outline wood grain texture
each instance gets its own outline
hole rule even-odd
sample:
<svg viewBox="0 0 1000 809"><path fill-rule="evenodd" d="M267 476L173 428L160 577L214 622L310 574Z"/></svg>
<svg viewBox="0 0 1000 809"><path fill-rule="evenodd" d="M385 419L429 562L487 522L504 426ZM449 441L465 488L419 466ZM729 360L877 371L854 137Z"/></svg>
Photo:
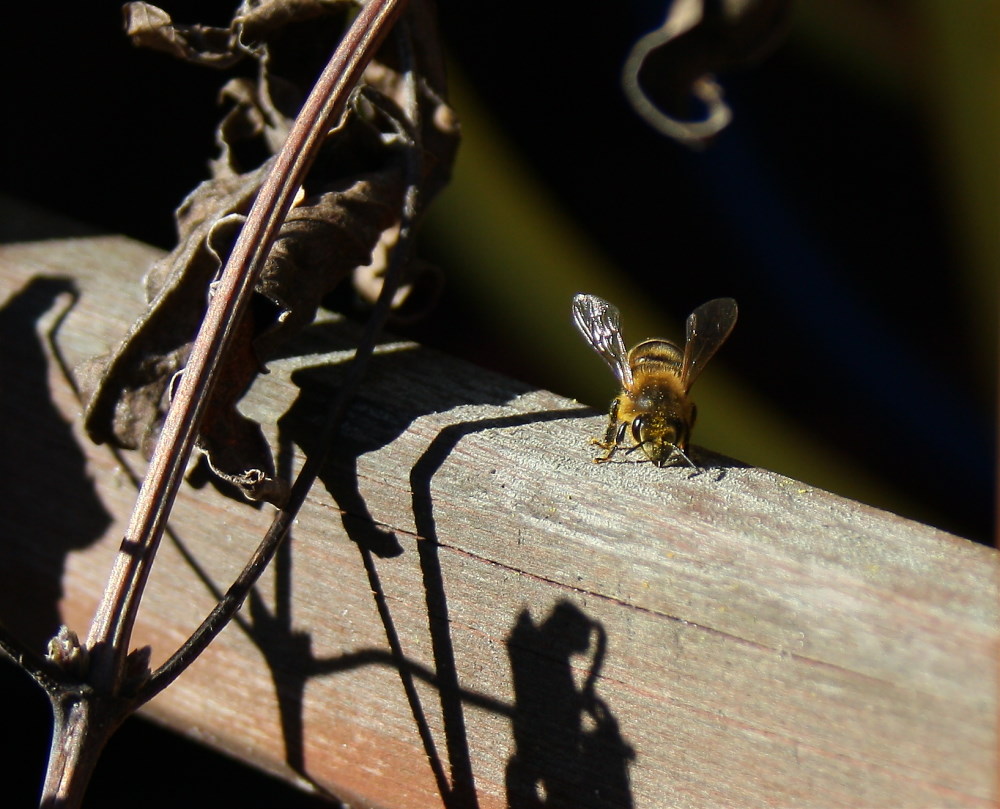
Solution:
<svg viewBox="0 0 1000 809"><path fill-rule="evenodd" d="M603 418L551 393L535 390L409 343L385 341L373 361L370 379L283 552L233 624L186 674L147 708L156 719L274 772L327 789L359 806L407 807L987 807L996 805L1000 559L998 552L776 475L700 451L703 472L628 464L594 465L588 439L603 430ZM118 236L0 246L4 455L17 484L3 516L1 618L39 646L60 620L85 634L132 504L140 459L126 455L127 466L79 436L79 403L41 336L72 303L55 341L70 367L114 344L142 307L139 277L157 252ZM258 540L271 515L204 486L183 491L142 607L136 643L152 645L154 662L163 660L209 610ZM244 409L267 425L282 469L298 468L351 355L354 327L330 320L316 325L259 380Z"/></svg>

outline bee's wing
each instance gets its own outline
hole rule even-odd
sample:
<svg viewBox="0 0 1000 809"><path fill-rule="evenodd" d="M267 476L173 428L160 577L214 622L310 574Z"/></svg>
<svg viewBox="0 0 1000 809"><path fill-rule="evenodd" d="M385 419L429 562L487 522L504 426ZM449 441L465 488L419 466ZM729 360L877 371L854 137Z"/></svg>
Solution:
<svg viewBox="0 0 1000 809"><path fill-rule="evenodd" d="M629 366L627 353L621 333L620 314L615 306L596 296L585 294L576 294L573 300L572 307L573 321L588 343L609 365L624 388L630 388L633 383L632 373Z"/></svg>
<svg viewBox="0 0 1000 809"><path fill-rule="evenodd" d="M708 362L728 337L736 322L738 311L736 301L731 298L721 298L711 300L695 309L687 318L686 339L681 374L681 382L685 391L689 390Z"/></svg>

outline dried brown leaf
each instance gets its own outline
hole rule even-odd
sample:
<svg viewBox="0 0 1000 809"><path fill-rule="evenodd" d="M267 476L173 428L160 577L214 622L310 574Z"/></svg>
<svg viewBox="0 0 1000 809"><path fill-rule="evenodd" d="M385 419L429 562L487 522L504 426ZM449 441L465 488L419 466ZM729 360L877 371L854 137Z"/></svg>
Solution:
<svg viewBox="0 0 1000 809"><path fill-rule="evenodd" d="M178 27L164 10L144 2L129 2L123 8L125 19L125 29L135 45L165 52L182 59L216 67L227 67L242 58L233 47L232 35L229 29L197 25Z"/></svg>
<svg viewBox="0 0 1000 809"><path fill-rule="evenodd" d="M638 113L652 126L670 137L690 145L699 145L712 138L730 122L731 114L714 74L761 57L778 42L788 26L792 0L671 0L664 24L638 40L627 58L623 74L625 94Z"/></svg>
<svg viewBox="0 0 1000 809"><path fill-rule="evenodd" d="M151 268L145 280L149 308L114 352L90 361L83 375L84 388L92 391L84 419L92 439L151 451L168 406L172 379L182 371L206 307L211 283L219 272L266 173L314 79L343 31L352 4L343 0L272 0L243 3L228 28L174 25L167 14L143 2L126 6L127 29L136 41L196 63L224 67L248 57L258 61L258 79L237 78L226 83L221 96L230 107L217 128L218 156L211 164L212 176L192 192L177 211L179 242L174 250ZM284 489L274 478L274 463L260 426L237 411L237 402L278 347L312 320L323 296L364 268L364 289L377 295L380 267L371 267L373 251L395 239L407 183L408 150L419 149L420 195L424 205L446 181L457 145L458 127L444 99L443 69L433 28L422 3L411 3L419 97L411 104L390 41L384 62L370 64L364 84L340 125L330 132L271 251L255 288L256 296L224 364L201 427L199 445L217 474L238 486L248 498L281 501ZM416 108L418 121L404 111Z"/></svg>

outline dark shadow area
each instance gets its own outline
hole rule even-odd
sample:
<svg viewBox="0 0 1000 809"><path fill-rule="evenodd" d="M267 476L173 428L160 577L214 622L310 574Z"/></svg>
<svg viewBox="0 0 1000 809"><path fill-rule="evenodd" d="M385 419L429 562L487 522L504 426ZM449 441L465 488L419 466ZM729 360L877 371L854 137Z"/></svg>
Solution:
<svg viewBox="0 0 1000 809"><path fill-rule="evenodd" d="M379 577L376 559L397 556L404 551L393 533L376 524L360 491L357 459L396 440L419 416L469 404L502 405L527 390L518 383L493 378L485 386L476 376L442 372L440 357L426 350L406 348L374 356L369 370L370 387L364 389L375 399L361 397L332 451L331 459L318 476L342 511L344 531L357 544L389 646L389 655L397 667L422 743L444 803L450 809L472 809L478 805L464 716L465 693L460 684L448 620L448 607L430 501L430 479L462 436L478 431L591 413L587 410L526 414L478 421L447 428L414 467L411 476L418 532L427 540L416 543L421 565L434 663L432 676L440 697L445 736L443 758L432 735L415 684L415 676L399 638ZM272 650L285 648L291 640L300 646L281 652L299 654L299 665L289 666L287 658L280 661L281 670L272 667L282 706L289 763L301 769L302 757L301 698L308 676L332 664L311 658L307 640L289 635L290 615L282 617L281 599L290 600L289 592L280 595L275 614L254 614L254 629L269 625ZM316 445L346 366L324 365L296 371L291 378L301 393L279 425L283 455L295 442L309 455L325 448ZM395 393L386 407L378 407L378 390Z"/></svg>
<svg viewBox="0 0 1000 809"><path fill-rule="evenodd" d="M315 790L317 805L343 805L338 798L309 776L305 766L304 731L302 708L305 688L312 677L338 668L334 662L314 656L310 634L293 629L292 596L292 538L290 534L279 547L271 564L275 581L273 597L268 599L256 585L249 592L246 601L249 619L239 612L231 620L254 644L261 653L272 679L278 704L286 762L299 776ZM222 599L224 591L205 571L179 535L168 527L166 534L207 589L217 601ZM279 473L287 476L291 454L283 452L279 456ZM243 502L243 496L234 488L224 484L217 486L221 492ZM216 485L218 480L209 472L204 482ZM273 611L267 604L274 601ZM341 668L350 668L352 664L345 664Z"/></svg>
<svg viewBox="0 0 1000 809"><path fill-rule="evenodd" d="M96 542L106 531L111 519L86 472L85 455L51 397L49 360L44 343L56 335L41 335L38 321L55 308L70 308L79 295L74 281L60 277L38 277L10 298L0 311L0 474L5 482L6 507L0 513L0 620L31 649L41 652L62 623L59 608L66 555ZM208 807L236 805L310 807L331 806L330 800L306 793L256 769L144 720L130 717L108 743L88 789L86 805L109 807L142 805L151 809L170 806ZM39 798L52 724L50 703L40 688L12 662L0 657L0 692L5 696L0 748L5 751L6 771L19 774L4 789L4 806L35 806ZM168 777L164 762L184 777ZM59 236L84 235L69 228L58 232ZM152 748L156 763L150 770ZM136 486L139 478L129 471ZM29 234L41 239L46 233Z"/></svg>
<svg viewBox="0 0 1000 809"><path fill-rule="evenodd" d="M0 747L4 752L3 770L4 774L3 805L13 807L37 807L45 772L46 755L49 748L52 723L52 713L49 701L42 689L17 665L0 654L0 693L3 697L3 720L0 724Z"/></svg>
<svg viewBox="0 0 1000 809"><path fill-rule="evenodd" d="M0 471L6 486L6 505L0 514L0 620L28 646L40 653L62 622L58 608L62 593L61 582L67 553L86 547L104 535L111 520L86 473L85 456L51 397L49 361L37 321L55 308L68 306L60 298L75 300L79 292L71 279L39 276L10 298L0 312ZM121 807L140 805L153 809L182 805L195 808L239 805L302 807L330 806L330 802L307 794L253 768L143 720L130 717L109 742L87 791L86 806ZM7 779L4 790L4 806L36 806L39 798L52 725L50 703L40 688L14 664L0 657L0 691L4 696L4 721L0 723L0 747L4 752L5 772L18 774ZM69 229L57 235L82 235ZM183 773L183 777L169 777L168 771Z"/></svg>
<svg viewBox="0 0 1000 809"><path fill-rule="evenodd" d="M323 790L306 772L302 708L305 689L312 677L366 665L388 665L397 668L428 758L446 806L461 809L477 805L462 713L463 699L509 715L509 708L484 696L460 689L448 635L443 583L437 562L422 555L428 587L429 618L435 651L434 671L426 670L407 660L379 581L376 559L395 556L403 552L394 535L375 524L359 488L357 462L361 455L388 444L400 436L417 416L465 404L501 404L525 392L525 386L495 378L484 388L473 374L467 384L454 374L442 375L440 357L412 347L374 355L369 368L370 383L365 385L319 477L341 509L345 532L357 545L387 638L389 650L373 650L369 653L318 658L313 650L311 634L294 629L292 581L294 536L284 542L273 561L275 580L273 596L254 588L247 597L249 620L238 614L233 620L261 651L274 682L288 765L318 790ZM319 444L331 405L349 367L347 363L327 363L295 372L291 379L299 388L299 396L279 422L278 472L289 479L295 443L309 456L327 449ZM303 356L354 347L356 327L348 323L322 323L311 326L286 351L288 356ZM422 678L443 693L448 769L440 757L414 685ZM176 532L167 533L209 591L219 599L223 590L207 575ZM372 391L387 385L394 389L418 392L419 400L393 396L384 408ZM530 423L531 416L518 416L512 423ZM219 486L220 491L244 502L235 492Z"/></svg>
<svg viewBox="0 0 1000 809"><path fill-rule="evenodd" d="M395 536L375 523L359 489L357 459L396 440L418 416L467 404L501 405L525 390L513 381L508 388L477 390L452 377L440 381L440 358L429 351L409 348L373 356L368 375L376 382L390 380L399 393L385 408L374 407L372 402L356 403L357 419L349 419L319 477L341 510L344 531L358 546L376 604L426 754L445 805L451 809L473 809L478 806L454 654L449 636L444 588L433 542L418 543L428 608L428 625L435 657L434 672L441 700L447 755L446 767L431 732L412 676L405 667L406 656L379 580L376 559L396 556L404 551ZM347 366L319 366L295 372L291 380L301 389L298 398L279 424L283 449L294 441L307 455L324 450L314 443L323 432L328 409ZM302 744L286 736L289 754ZM427 393L426 398L413 399L404 391ZM414 380L430 383L414 387ZM301 734L299 718L294 729ZM304 682L295 686L301 693ZM279 689L290 685L287 679Z"/></svg>
<svg viewBox="0 0 1000 809"><path fill-rule="evenodd" d="M5 506L0 517L0 620L34 651L41 652L62 623L58 608L62 593L62 577L67 553L90 545L102 536L111 521L86 471L85 456L65 419L52 401L49 383L49 363L37 323L64 295L76 299L78 292L72 280L55 277L36 277L10 298L0 312L0 478L4 483Z"/></svg>
<svg viewBox="0 0 1000 809"><path fill-rule="evenodd" d="M345 515L345 529L351 538L379 557L386 558L397 555L403 551L394 536L374 524L358 485L357 458L394 442L420 416L464 405L502 405L530 389L525 385L508 379L492 387L477 385L470 375L442 374L440 355L424 349L406 347L399 350L375 355L370 364L368 378L376 381L365 386L331 452L331 460L319 474L320 479ZM300 391L297 399L278 424L282 442L293 441L308 455L324 451L317 443L321 436L330 405L346 371L346 365L322 365L296 371L291 379ZM385 395L387 406L381 407L377 398L369 398L376 390Z"/></svg>
<svg viewBox="0 0 1000 809"><path fill-rule="evenodd" d="M525 609L507 639L515 696L513 732L516 747L506 771L507 801L509 809L628 809L633 806L627 767L636 754L620 734L618 724L605 702L596 694L594 685L602 664L606 646L605 631L570 602L558 603L546 619L537 625ZM587 678L579 688L574 679L573 656L590 654Z"/></svg>
<svg viewBox="0 0 1000 809"><path fill-rule="evenodd" d="M345 532L357 544L388 642L388 649L373 649L322 658L315 654L309 633L293 629L293 537L283 544L275 558L273 595L256 588L247 597L249 617L237 614L234 621L261 650L275 686L288 765L321 792L306 770L302 708L305 690L311 678L366 666L387 666L397 669L444 803L450 809L471 809L478 805L464 714L465 706L471 703L524 724L524 712L461 686L449 629L448 607L431 496L431 480L462 438L476 432L593 415L588 408L504 416L454 424L442 430L410 471L416 526L425 540L418 543L434 662L429 668L407 658L379 580L377 559L403 552L394 535L375 524L359 488L357 461L363 454L390 444L420 415L470 403L500 405L523 393L522 386L494 379L490 388L442 375L440 358L424 350L406 348L374 356L371 367L372 387L366 388L319 478L340 506ZM298 398L279 423L278 473L289 475L295 442L307 453L323 451L316 444L331 401L346 371L346 364L327 364L298 371L291 377L300 390ZM602 786L624 777L625 788L609 794L628 796L624 746L615 747L616 725L590 684L575 697L561 686L555 706L574 700L579 707L571 729L590 721L595 730L574 732L578 758L592 748L605 758L608 750L619 750L600 774ZM419 680L432 685L440 695L445 735L440 753L415 686ZM304 343L317 339L327 351L345 342L344 327L324 324L310 328ZM419 400L395 399L386 407L378 407L379 393L388 384L412 392L414 375L421 380ZM207 576L175 531L167 534L217 599L223 590ZM598 632L592 678L598 672L604 633L581 617L585 638L570 645L577 653L587 650L589 633ZM543 679L535 684L542 689L552 687ZM571 709L559 709L559 722ZM336 796L324 793L325 799L336 802ZM568 653L560 658L568 665Z"/></svg>
<svg viewBox="0 0 1000 809"><path fill-rule="evenodd" d="M50 239L87 237L96 235L99 231L92 226L80 223L68 217L61 216L34 204L12 198L0 193L0 244L19 242L29 242Z"/></svg>
<svg viewBox="0 0 1000 809"><path fill-rule="evenodd" d="M474 784L466 738L461 691L448 627L449 617L445 586L438 552L439 546L431 488L433 477L462 438L477 432L514 427L532 423L592 416L593 410L583 407L570 410L559 410L483 419L449 425L438 434L412 468L410 478L414 518L418 535L426 540L416 543L420 559L436 671L439 675L439 690L445 727L448 734L448 752L455 776L456 763L469 769L460 773L470 786ZM461 807L475 805L467 802L454 804Z"/></svg>
<svg viewBox="0 0 1000 809"><path fill-rule="evenodd" d="M431 493L431 483L434 475L461 439L475 432L513 427L525 424L592 415L590 408L579 408L568 411L551 411L485 419L449 425L441 431L411 470L410 479L414 515L417 534L425 539L416 544L420 559L435 669L438 674L443 721L447 737L448 759L452 766L453 802L447 805L458 807L475 806L474 778L465 730L464 711L457 668L449 630L449 614L444 580L438 551L439 546ZM468 788L459 791L460 785Z"/></svg>
<svg viewBox="0 0 1000 809"><path fill-rule="evenodd" d="M309 794L273 776L142 718L128 718L108 743L87 790L84 806L99 809L177 809L212 809L236 807L280 807L284 809L330 809L335 805L327 798ZM4 755L3 807L33 807L38 805L51 731L51 707L41 688L14 664L0 656L0 692L4 700L4 721L0 723L0 748Z"/></svg>
<svg viewBox="0 0 1000 809"><path fill-rule="evenodd" d="M363 453L387 444L401 435L418 415L472 402L500 404L524 393L524 386L496 378L491 388L479 391L435 370L441 361L430 352L409 348L374 356L369 375L412 390L412 375L432 381L427 398L401 409L397 398L386 409L364 396L354 409L358 416L333 448L332 459L320 473L320 478L339 504L346 533L357 545L386 633L389 648L322 658L315 655L310 634L294 629L292 587L294 537L290 536L278 551L273 562L275 580L273 595L254 587L247 597L249 619L238 613L233 620L261 651L275 686L288 765L328 800L339 802L306 772L302 708L305 689L311 678L368 665L390 666L398 670L413 711L420 735L447 806L456 809L477 806L460 708L463 700L509 716L511 708L484 695L460 689L452 655L444 656L441 632L447 637L447 620L432 620L438 654L433 672L407 659L381 588L374 559L403 552L394 536L376 526L358 487L357 460ZM296 442L308 454L324 451L318 443L329 409L348 366L328 363L296 372L291 379L300 387L299 397L279 422L278 473L289 479ZM449 690L446 731L451 774L446 773L421 707L414 683L420 679L440 690ZM355 327L350 324L319 323L308 328L287 351L287 356L304 356L353 346ZM214 598L221 599L224 590L206 573L181 537L169 527L166 534ZM188 480L196 485L213 484L222 493L248 505L234 488L217 485L212 476L196 473ZM436 604L444 604L440 571L436 570L434 591ZM496 425L530 423L531 416L519 416L512 420L496 420ZM122 463L137 487L140 480Z"/></svg>

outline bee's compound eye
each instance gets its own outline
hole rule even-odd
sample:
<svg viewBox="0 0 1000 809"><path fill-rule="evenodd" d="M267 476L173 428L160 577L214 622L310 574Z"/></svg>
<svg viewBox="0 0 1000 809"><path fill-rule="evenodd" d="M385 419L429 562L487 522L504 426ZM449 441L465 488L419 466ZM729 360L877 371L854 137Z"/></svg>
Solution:
<svg viewBox="0 0 1000 809"><path fill-rule="evenodd" d="M636 443L642 443L642 439L641 435L644 428L645 421L643 416L637 416L632 422L631 427L632 437Z"/></svg>

